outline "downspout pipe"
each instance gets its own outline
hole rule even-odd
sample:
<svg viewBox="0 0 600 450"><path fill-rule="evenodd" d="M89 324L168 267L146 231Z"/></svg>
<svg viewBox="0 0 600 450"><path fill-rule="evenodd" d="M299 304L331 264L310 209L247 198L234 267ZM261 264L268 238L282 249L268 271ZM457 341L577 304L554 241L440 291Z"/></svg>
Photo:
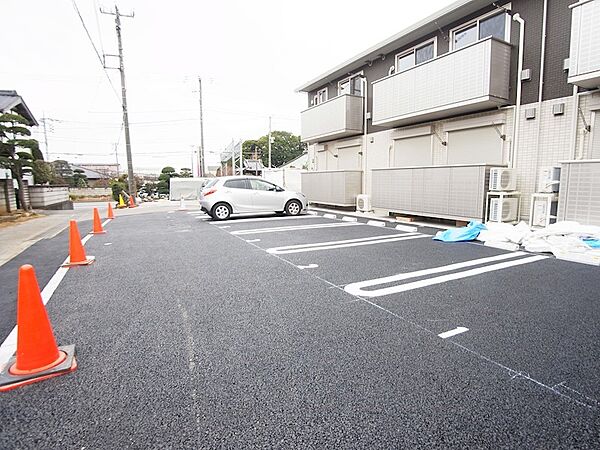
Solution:
<svg viewBox="0 0 600 450"><path fill-rule="evenodd" d="M538 169L540 154L541 125L542 121L542 112L543 92L545 68L545 55L547 32L547 10L548 0L544 0L543 7L543 16L541 40L541 48L540 67L538 93L538 115L536 135L536 177Z"/></svg>
<svg viewBox="0 0 600 450"><path fill-rule="evenodd" d="M572 117L570 143L570 151L572 160L578 159L577 156L577 125L578 119L579 101L578 86L574 84L573 89L573 101L572 99L573 106Z"/></svg>
<svg viewBox="0 0 600 450"><path fill-rule="evenodd" d="M516 164L516 158L518 149L520 116L521 106L521 99L522 83L521 76L523 68L524 40L525 22L521 17L519 13L513 14L513 20L519 23L520 28L519 33L519 53L518 58L517 81L516 104L514 112L513 139L513 149L511 161L511 167L514 168Z"/></svg>
<svg viewBox="0 0 600 450"><path fill-rule="evenodd" d="M368 93L367 80L366 76L361 76L363 96L363 138L364 144L362 148L362 156L361 160L362 164L362 193L366 195L366 188L367 184L366 180L367 172L367 144L368 140L367 135L367 109L368 104L367 97Z"/></svg>

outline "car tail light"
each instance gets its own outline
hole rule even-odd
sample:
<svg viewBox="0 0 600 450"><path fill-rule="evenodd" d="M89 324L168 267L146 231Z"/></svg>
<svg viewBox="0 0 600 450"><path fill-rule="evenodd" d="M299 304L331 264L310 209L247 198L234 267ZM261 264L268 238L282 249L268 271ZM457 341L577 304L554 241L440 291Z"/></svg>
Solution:
<svg viewBox="0 0 600 450"><path fill-rule="evenodd" d="M211 194L216 192L216 189L214 188L212 188L210 189L203 194L205 197Z"/></svg>

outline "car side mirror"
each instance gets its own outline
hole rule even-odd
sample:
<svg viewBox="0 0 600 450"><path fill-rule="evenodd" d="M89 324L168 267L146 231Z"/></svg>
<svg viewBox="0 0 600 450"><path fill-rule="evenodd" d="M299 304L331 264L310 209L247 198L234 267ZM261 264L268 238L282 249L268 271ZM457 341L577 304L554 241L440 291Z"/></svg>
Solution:
<svg viewBox="0 0 600 450"><path fill-rule="evenodd" d="M284 190L284 189L280 187L276 187L275 190L278 192L283 192Z"/></svg>

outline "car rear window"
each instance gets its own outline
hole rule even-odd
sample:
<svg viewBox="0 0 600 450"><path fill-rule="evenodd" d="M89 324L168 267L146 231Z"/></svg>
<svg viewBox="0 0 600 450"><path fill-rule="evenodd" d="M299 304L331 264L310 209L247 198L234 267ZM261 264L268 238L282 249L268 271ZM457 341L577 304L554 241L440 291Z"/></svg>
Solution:
<svg viewBox="0 0 600 450"><path fill-rule="evenodd" d="M202 187L207 188L211 187L217 183L218 179L219 178L215 178L210 180Z"/></svg>

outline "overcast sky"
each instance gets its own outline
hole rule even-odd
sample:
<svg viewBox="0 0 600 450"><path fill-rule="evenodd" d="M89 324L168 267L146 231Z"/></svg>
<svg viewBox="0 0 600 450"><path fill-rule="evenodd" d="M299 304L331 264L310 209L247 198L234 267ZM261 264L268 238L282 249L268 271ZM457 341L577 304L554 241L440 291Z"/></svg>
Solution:
<svg viewBox="0 0 600 450"><path fill-rule="evenodd" d="M273 117L273 129L300 133L300 111L306 107L306 94L293 92L297 86L449 4L451 0L429 0L410 2L382 0L360 1L309 0L295 1L238 0L200 1L121 0L118 4L121 13L135 12L135 19L123 18L123 36L134 170L142 172L157 172L167 164L177 168L190 167L193 147L199 145L198 75L203 79L205 148L209 165L217 162L219 153L232 140L257 138L268 131L268 115ZM71 162L114 162L117 142L119 161L125 169L124 137L121 131L120 81L118 70L108 70L114 91L87 37L71 0L0 0L2 46L0 89L18 90L38 120L45 116L55 120L48 135L50 159L66 159ZM117 54L114 16L101 14L98 9L114 10L114 4L97 0L77 0L77 4L94 43L100 53ZM42 126L35 133L44 151ZM117 66L116 58L109 58L108 63Z"/></svg>

